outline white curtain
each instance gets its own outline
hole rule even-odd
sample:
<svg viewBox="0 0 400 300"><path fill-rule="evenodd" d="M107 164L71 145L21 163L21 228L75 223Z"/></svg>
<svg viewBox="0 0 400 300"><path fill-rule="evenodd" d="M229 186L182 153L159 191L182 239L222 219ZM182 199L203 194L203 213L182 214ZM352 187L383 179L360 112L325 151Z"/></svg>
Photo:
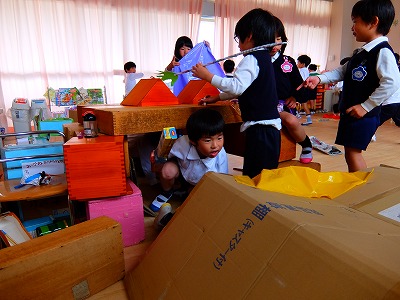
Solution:
<svg viewBox="0 0 400 300"><path fill-rule="evenodd" d="M240 51L233 39L235 25L240 18L251 9L260 7L269 11L273 14L281 19L285 27L288 38L288 43L285 53L291 56L295 59L302 54L306 54L310 56L313 63L319 65L321 70L325 68L327 60L329 40L330 18L332 6L331 2L320 0L215 0L215 50L216 56L223 57ZM242 59L239 56L237 60Z"/></svg>
<svg viewBox="0 0 400 300"><path fill-rule="evenodd" d="M0 107L9 108L13 99L19 97L31 99L42 98L48 86L55 89L69 87L100 88L107 87L108 103L120 103L124 92L123 75L123 64L130 60L136 63L138 72L144 72L147 77L154 75L159 70L163 70L171 60L176 39L182 35L187 35L196 41L201 16L202 0L35 0L0 0L0 7L0 103Z"/></svg>

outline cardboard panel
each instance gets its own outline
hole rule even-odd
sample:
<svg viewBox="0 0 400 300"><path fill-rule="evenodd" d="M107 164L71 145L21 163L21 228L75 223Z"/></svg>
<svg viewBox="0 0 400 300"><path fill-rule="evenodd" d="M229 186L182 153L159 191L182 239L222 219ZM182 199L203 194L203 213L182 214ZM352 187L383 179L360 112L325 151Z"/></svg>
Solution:
<svg viewBox="0 0 400 300"><path fill-rule="evenodd" d="M232 176L213 173L207 173L154 242L138 268L126 276L124 280L128 295L133 299L246 299L278 298L283 299L356 299L400 297L400 242L400 228L342 204L328 205L323 201L263 191L236 183Z"/></svg>
<svg viewBox="0 0 400 300"><path fill-rule="evenodd" d="M0 251L0 287L2 299L83 299L98 292L120 280L124 277L124 261L121 234L121 226L115 221L107 217L101 217L29 241Z"/></svg>

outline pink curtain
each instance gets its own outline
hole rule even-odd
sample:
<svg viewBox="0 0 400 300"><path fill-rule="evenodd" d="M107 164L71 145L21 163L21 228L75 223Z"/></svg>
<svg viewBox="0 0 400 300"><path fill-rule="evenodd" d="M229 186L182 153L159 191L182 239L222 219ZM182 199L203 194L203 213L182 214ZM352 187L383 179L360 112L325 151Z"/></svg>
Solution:
<svg viewBox="0 0 400 300"><path fill-rule="evenodd" d="M214 52L216 57L222 57L239 52L237 45L233 39L235 25L240 18L251 9L260 7L269 11L276 16L279 17L284 24L289 41L285 53L291 56L295 59L302 54L306 54L310 56L313 63L320 65L321 71L325 68L328 54L330 19L332 6L331 2L319 0L215 0L215 39L216 43ZM237 62L242 57L237 57Z"/></svg>
<svg viewBox="0 0 400 300"><path fill-rule="evenodd" d="M1 0L0 5L0 82L1 92L0 107L9 108L14 98L21 97L32 99L42 98L48 86L56 89L64 87L107 88L108 103L121 103L124 91L123 76L123 67L124 63L130 60L136 63L138 72L144 72L147 77L154 75L159 70L163 70L171 60L176 39L182 35L186 35L196 42L201 15L202 0L52 0Z"/></svg>

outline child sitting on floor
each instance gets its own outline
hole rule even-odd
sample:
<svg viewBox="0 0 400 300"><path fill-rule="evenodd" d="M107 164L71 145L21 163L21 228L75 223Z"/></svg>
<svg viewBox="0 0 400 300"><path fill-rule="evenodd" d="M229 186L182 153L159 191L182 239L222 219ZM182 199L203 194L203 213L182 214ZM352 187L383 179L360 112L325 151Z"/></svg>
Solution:
<svg viewBox="0 0 400 300"><path fill-rule="evenodd" d="M195 111L188 119L186 125L187 135L182 136L176 140L169 154L169 159L163 166L160 176L160 181L163 191L152 203L150 207L153 211L159 211L161 206L165 203L172 197L174 184L178 181L182 186L190 188L197 184L206 172L228 173L228 159L224 147L224 140L223 129L225 124L222 116L218 111L207 108Z"/></svg>

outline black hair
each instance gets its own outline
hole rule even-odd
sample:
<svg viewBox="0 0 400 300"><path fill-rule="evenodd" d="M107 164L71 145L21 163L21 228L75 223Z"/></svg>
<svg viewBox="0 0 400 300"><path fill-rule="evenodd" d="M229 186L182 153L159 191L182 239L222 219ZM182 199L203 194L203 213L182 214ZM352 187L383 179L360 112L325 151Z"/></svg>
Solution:
<svg viewBox="0 0 400 300"><path fill-rule="evenodd" d="M226 73L232 73L234 70L235 66L235 62L232 60L229 59L225 60L223 64L223 68Z"/></svg>
<svg viewBox="0 0 400 300"><path fill-rule="evenodd" d="M313 71L317 71L317 65L313 64L309 64L308 69Z"/></svg>
<svg viewBox="0 0 400 300"><path fill-rule="evenodd" d="M225 123L223 118L221 114L217 111L209 108L204 108L198 110L191 114L187 121L186 126L186 130L190 141L194 142L198 142L202 137L211 136L221 133L223 131Z"/></svg>
<svg viewBox="0 0 400 300"><path fill-rule="evenodd" d="M175 47L174 54L178 62L181 58L182 60L182 56L180 54L179 50L184 46L188 47L192 49L193 48L193 44L191 39L189 37L185 36L182 36L178 38L175 44Z"/></svg>
<svg viewBox="0 0 400 300"><path fill-rule="evenodd" d="M345 57L340 61L340 65L343 65L347 63L351 58L352 57Z"/></svg>
<svg viewBox="0 0 400 300"><path fill-rule="evenodd" d="M300 55L297 59L299 62L305 64L305 67L308 67L311 62L311 58L307 55Z"/></svg>
<svg viewBox="0 0 400 300"><path fill-rule="evenodd" d="M288 40L287 36L286 35L284 26L282 22L278 17L274 16L274 18L276 29L276 37L281 37L282 42L287 42ZM281 51L280 49L281 54L283 54L286 48L286 44L283 44L281 47Z"/></svg>
<svg viewBox="0 0 400 300"><path fill-rule="evenodd" d="M136 68L136 64L134 62L130 61L124 64L124 68L125 72L126 72L132 68Z"/></svg>
<svg viewBox="0 0 400 300"><path fill-rule="evenodd" d="M238 21L236 25L234 34L239 38L241 42L244 42L247 37L251 35L254 43L254 47L260 46L266 44L275 42L275 24L273 15L269 11L259 8L257 8L252 10L247 13Z"/></svg>
<svg viewBox="0 0 400 300"><path fill-rule="evenodd" d="M364 22L369 24L373 22L376 16L379 20L377 27L377 32L385 36L388 34L393 23L395 15L395 10L391 0L360 0L353 6L351 16L354 18L359 17Z"/></svg>

